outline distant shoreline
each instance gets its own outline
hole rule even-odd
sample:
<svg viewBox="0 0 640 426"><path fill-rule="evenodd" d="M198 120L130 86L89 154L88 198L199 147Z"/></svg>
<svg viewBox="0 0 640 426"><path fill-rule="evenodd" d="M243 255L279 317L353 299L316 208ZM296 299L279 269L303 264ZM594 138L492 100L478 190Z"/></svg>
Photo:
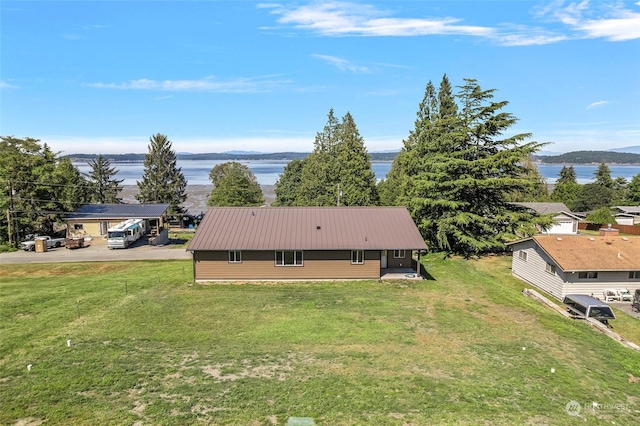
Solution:
<svg viewBox="0 0 640 426"><path fill-rule="evenodd" d="M207 202L209 195L213 188L213 185L187 185L186 189L187 199L182 205L188 213L195 215L204 212L208 209ZM119 197L123 203L132 204L139 204L138 200L134 199L138 191L137 185L124 185ZM275 199L275 185L261 185L262 190L265 198L265 204L270 205Z"/></svg>

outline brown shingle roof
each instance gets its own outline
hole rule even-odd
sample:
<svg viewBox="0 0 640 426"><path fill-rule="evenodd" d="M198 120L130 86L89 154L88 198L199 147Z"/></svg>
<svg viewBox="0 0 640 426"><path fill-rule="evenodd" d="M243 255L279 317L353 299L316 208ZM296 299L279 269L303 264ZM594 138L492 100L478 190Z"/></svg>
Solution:
<svg viewBox="0 0 640 426"><path fill-rule="evenodd" d="M424 241L406 208L401 207L217 207L209 209L199 226L187 250L193 251L204 250L335 250L358 249L370 250L381 249L428 249Z"/></svg>
<svg viewBox="0 0 640 426"><path fill-rule="evenodd" d="M567 236L538 236L532 237L538 244L557 264L564 271L627 271L640 270L640 237L600 236L571 235Z"/></svg>

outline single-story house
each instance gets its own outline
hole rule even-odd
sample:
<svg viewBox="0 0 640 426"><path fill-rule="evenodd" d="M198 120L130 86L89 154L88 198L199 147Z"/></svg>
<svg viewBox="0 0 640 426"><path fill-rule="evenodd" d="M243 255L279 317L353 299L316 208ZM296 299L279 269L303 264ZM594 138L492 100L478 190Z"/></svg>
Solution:
<svg viewBox="0 0 640 426"><path fill-rule="evenodd" d="M640 206L616 206L615 208L619 212L615 214L615 219L617 224L624 225L635 225L640 224Z"/></svg>
<svg viewBox="0 0 640 426"><path fill-rule="evenodd" d="M82 235L99 236L106 235L108 228L128 219L145 219L148 224L147 229L151 229L153 233L157 233L164 228L165 216L170 204L164 204L159 203L155 204L85 204L81 206L73 212L66 215L65 219L67 223L67 231L68 235Z"/></svg>
<svg viewBox="0 0 640 426"><path fill-rule="evenodd" d="M402 207L216 207L208 210L187 249L193 253L194 281L233 280L294 280L317 279L379 279L385 270L392 268L400 268L411 272L413 251L418 252L417 268L412 273L420 275L419 251L428 250L425 242L406 208Z"/></svg>
<svg viewBox="0 0 640 426"><path fill-rule="evenodd" d="M567 294L582 294L602 298L605 289L628 289L633 293L636 289L640 289L640 237L621 237L615 232L605 232L601 231L600 236L577 235L554 236L546 235L539 235L506 244L513 250L512 267L512 274L561 300Z"/></svg>
<svg viewBox="0 0 640 426"><path fill-rule="evenodd" d="M549 235L562 234L577 234L578 230L578 224L580 217L572 213L564 203L546 202L516 202L515 204L525 207L541 215L552 215L553 220L557 222L547 229L540 229L540 233Z"/></svg>

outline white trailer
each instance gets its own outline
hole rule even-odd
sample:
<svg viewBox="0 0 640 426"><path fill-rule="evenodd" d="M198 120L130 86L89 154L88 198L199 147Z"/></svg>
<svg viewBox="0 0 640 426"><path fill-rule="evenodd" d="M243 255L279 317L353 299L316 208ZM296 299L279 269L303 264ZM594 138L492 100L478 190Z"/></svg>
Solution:
<svg viewBox="0 0 640 426"><path fill-rule="evenodd" d="M144 219L129 219L109 228L107 232L107 245L109 249L118 248L126 248L134 242L141 238L146 232L146 223Z"/></svg>

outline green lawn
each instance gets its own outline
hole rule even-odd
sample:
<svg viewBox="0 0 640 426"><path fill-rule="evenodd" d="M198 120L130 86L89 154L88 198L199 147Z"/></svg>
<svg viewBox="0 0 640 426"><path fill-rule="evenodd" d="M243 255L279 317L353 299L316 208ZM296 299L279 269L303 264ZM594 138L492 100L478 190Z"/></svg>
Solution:
<svg viewBox="0 0 640 426"><path fill-rule="evenodd" d="M0 265L0 424L50 424L185 424L284 425L290 416L314 418L317 425L532 424L635 424L640 415L640 383L630 383L627 375L640 376L640 355L575 320L568 320L520 294L524 284L510 276L510 257L492 257L473 262L429 256L422 260L434 280L419 282L334 282L194 285L190 261L136 262L21 265ZM639 321L629 318L613 324L617 331L629 338L640 337ZM565 406L573 399L582 405L579 417L568 416Z"/></svg>

